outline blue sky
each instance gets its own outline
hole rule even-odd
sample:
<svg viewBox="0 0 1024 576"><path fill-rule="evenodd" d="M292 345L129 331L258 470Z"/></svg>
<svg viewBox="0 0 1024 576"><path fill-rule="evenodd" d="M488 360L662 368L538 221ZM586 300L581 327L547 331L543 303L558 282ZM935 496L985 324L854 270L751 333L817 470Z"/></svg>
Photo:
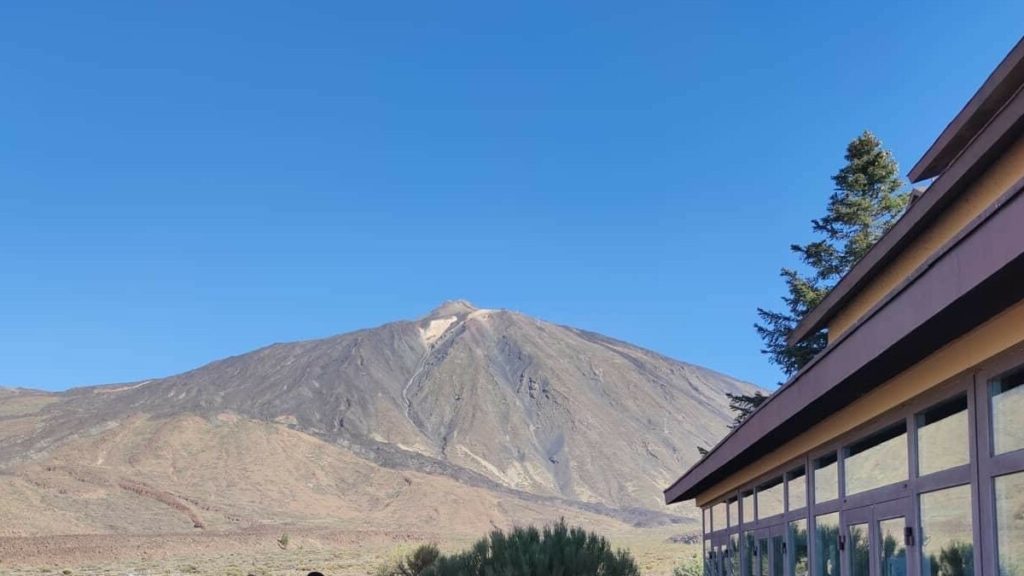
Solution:
<svg viewBox="0 0 1024 576"><path fill-rule="evenodd" d="M1019 38L1024 2L956 2L592 2L571 3L271 2L16 2L0 8L0 385L54 389L167 375L272 342L318 337L419 315L453 297L598 331L768 386L781 378L761 355L753 326L757 306L777 306L783 289L777 270L794 262L787 245L810 239L808 221L821 213L846 143L864 129L876 131L907 170Z"/></svg>

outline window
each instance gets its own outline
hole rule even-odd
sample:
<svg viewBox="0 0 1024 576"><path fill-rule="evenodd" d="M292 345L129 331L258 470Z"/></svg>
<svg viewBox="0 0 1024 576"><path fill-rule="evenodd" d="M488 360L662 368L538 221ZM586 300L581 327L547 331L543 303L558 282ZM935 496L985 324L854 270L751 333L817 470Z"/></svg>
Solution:
<svg viewBox="0 0 1024 576"><path fill-rule="evenodd" d="M908 476L908 461L906 423L902 422L897 425L886 429L851 445L846 449L845 468L846 494L850 495L907 480Z"/></svg>
<svg viewBox="0 0 1024 576"><path fill-rule="evenodd" d="M934 407L916 416L918 449L918 474L921 476L970 463L970 457L967 397L964 395Z"/></svg>
<svg viewBox="0 0 1024 576"><path fill-rule="evenodd" d="M743 565L742 576L757 576L757 558L755 553L756 540L753 531L746 531L744 534L744 547L746 551Z"/></svg>
<svg viewBox="0 0 1024 576"><path fill-rule="evenodd" d="M1015 371L995 379L990 384L992 432L992 447L996 455L1024 448L1024 428L1021 424L1021 414L1024 414L1024 368L1020 368Z"/></svg>
<svg viewBox="0 0 1024 576"><path fill-rule="evenodd" d="M840 561L839 536L840 526L838 513L831 513L815 517L815 550L813 572L813 576L841 576Z"/></svg>
<svg viewBox="0 0 1024 576"><path fill-rule="evenodd" d="M746 525L755 522L754 502L753 492L746 492L741 495L741 501L743 521Z"/></svg>
<svg viewBox="0 0 1024 576"><path fill-rule="evenodd" d="M906 521L904 517L882 520L878 524L881 545L880 560L881 576L905 576L907 572L907 552L905 542L905 535Z"/></svg>
<svg viewBox="0 0 1024 576"><path fill-rule="evenodd" d="M711 509L710 507L703 508L704 524L704 533L707 534L712 533L714 529L712 524Z"/></svg>
<svg viewBox="0 0 1024 576"><path fill-rule="evenodd" d="M866 522L861 524L850 524L848 527L848 541L850 561L850 576L869 576L870 553L869 536L869 526Z"/></svg>
<svg viewBox="0 0 1024 576"><path fill-rule="evenodd" d="M734 533L730 535L726 561L727 563L726 570L727 576L740 576L740 562L739 539L739 533Z"/></svg>
<svg viewBox="0 0 1024 576"><path fill-rule="evenodd" d="M729 527L735 527L739 526L738 507L738 502L736 498L732 498L727 502L728 516L728 523Z"/></svg>
<svg viewBox="0 0 1024 576"><path fill-rule="evenodd" d="M816 460L814 467L814 497L816 503L821 503L837 499L839 495L837 454L833 453Z"/></svg>
<svg viewBox="0 0 1024 576"><path fill-rule="evenodd" d="M1024 574L1024 472L1021 472L995 478L995 495L996 527L999 576L1015 576Z"/></svg>
<svg viewBox="0 0 1024 576"><path fill-rule="evenodd" d="M807 507L807 498L806 475L803 467L798 469L787 474L787 490L788 494L787 505L787 510L792 511L801 509Z"/></svg>
<svg viewBox="0 0 1024 576"><path fill-rule="evenodd" d="M792 554L788 554L789 572L790 576L808 576L809 565L808 564L808 543L807 520L801 519L789 523L788 528L788 549L792 550Z"/></svg>
<svg viewBox="0 0 1024 576"><path fill-rule="evenodd" d="M923 494L920 496L921 556L922 576L960 576L974 574L971 488L968 484Z"/></svg>
<svg viewBox="0 0 1024 576"><path fill-rule="evenodd" d="M783 489L782 478L780 477L769 481L758 487L756 492L757 504L757 516L758 520L778 515L783 513Z"/></svg>
<svg viewBox="0 0 1024 576"><path fill-rule="evenodd" d="M716 503L712 508L712 524L715 531L725 530L728 527L726 513L726 506L724 502Z"/></svg>

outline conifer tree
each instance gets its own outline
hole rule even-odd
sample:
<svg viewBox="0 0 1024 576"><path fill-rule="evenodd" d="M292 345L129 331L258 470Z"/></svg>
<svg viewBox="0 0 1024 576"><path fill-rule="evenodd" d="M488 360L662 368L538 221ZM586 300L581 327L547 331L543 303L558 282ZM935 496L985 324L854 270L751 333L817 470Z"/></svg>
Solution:
<svg viewBox="0 0 1024 576"><path fill-rule="evenodd" d="M835 188L829 199L825 216L812 221L812 230L821 238L805 245L793 244L791 248L810 271L805 275L792 268L783 268L781 272L787 287L787 295L782 298L787 307L783 312L758 309L760 320L755 326L765 345L763 351L788 376L795 373L825 347L826 335L822 330L791 346L786 343L787 336L805 315L819 303L830 290L896 221L906 207L909 195L903 192L898 166L892 155L871 132L866 131L848 144L845 156L846 164L832 178Z"/></svg>
<svg viewBox="0 0 1024 576"><path fill-rule="evenodd" d="M812 221L812 230L820 238L807 244L793 244L791 248L808 270L806 274L791 268L783 268L780 273L786 283L787 293L783 298L785 310L758 309L759 320L755 327L763 342L762 352L789 377L798 371L827 345L827 334L822 329L792 345L787 344L787 337L808 312L818 305L829 291L898 219L906 207L910 195L903 191L898 165L893 156L872 132L866 131L848 144L845 156L846 164L832 178L834 190L829 199L824 217ZM764 400L761 398L744 398L739 404L733 398L731 408L737 412L737 424Z"/></svg>

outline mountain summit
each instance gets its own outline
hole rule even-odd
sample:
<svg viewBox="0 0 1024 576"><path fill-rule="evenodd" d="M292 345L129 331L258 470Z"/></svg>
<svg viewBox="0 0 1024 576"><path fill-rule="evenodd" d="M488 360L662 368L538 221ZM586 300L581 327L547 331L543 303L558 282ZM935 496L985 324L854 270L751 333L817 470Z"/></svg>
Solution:
<svg viewBox="0 0 1024 576"><path fill-rule="evenodd" d="M371 524L391 515L409 515L413 525L434 525L456 502L461 511L478 510L467 522L518 522L564 510L635 523L683 521L664 511L660 489L698 457L697 446L711 444L726 433L731 418L725 393L752 393L751 385L707 369L677 361L599 334L550 323L508 310L480 309L463 300L448 301L423 317L318 340L276 344L167 378L70 390L61 394L24 393L6 398L0 414L0 508L12 509L24 523L7 523L16 534L54 534L53 523L79 531L110 530L112 512L139 518L137 530L164 531L194 526L226 528L243 523L303 522L354 517Z"/></svg>

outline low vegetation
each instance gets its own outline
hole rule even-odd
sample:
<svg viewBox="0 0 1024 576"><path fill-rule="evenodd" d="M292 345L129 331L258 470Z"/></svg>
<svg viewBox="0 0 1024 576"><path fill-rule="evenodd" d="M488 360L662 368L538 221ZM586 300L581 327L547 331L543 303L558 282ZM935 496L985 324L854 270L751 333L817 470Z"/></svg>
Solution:
<svg viewBox="0 0 1024 576"><path fill-rule="evenodd" d="M588 575L615 576L639 576L639 570L632 556L626 551L613 549L605 538L577 527L569 527L562 521L541 530L532 527L515 529L508 533L497 530L474 544L469 550L451 555L442 555L435 545L422 545L400 561L379 568L375 576L480 576L494 574L552 576Z"/></svg>

